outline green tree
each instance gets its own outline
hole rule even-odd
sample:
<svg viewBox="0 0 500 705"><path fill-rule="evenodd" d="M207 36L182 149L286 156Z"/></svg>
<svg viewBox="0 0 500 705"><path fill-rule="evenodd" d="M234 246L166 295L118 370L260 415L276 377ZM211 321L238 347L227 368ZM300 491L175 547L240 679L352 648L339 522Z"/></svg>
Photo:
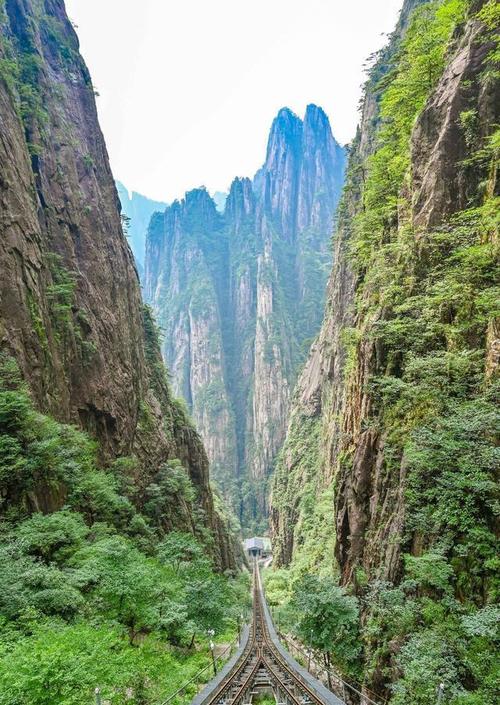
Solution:
<svg viewBox="0 0 500 705"><path fill-rule="evenodd" d="M314 575L306 575L295 584L291 602L291 606L297 617L297 632L303 643L322 651L326 667L333 665L345 674L355 674L357 661L361 650L359 638L359 612L357 598L348 595L331 577L321 577Z"/></svg>
<svg viewBox="0 0 500 705"><path fill-rule="evenodd" d="M130 644L133 644L141 631L149 631L155 624L155 599L158 589L158 573L153 564L128 541L121 536L111 536L83 549L75 555L72 564L79 568L76 579L86 579L89 584L95 583L94 600L104 608L109 615L128 627Z"/></svg>
<svg viewBox="0 0 500 705"><path fill-rule="evenodd" d="M18 544L21 552L36 557L47 563L64 561L82 546L89 531L82 517L78 514L67 511L62 511L47 515L37 513L19 525L15 533Z"/></svg>
<svg viewBox="0 0 500 705"><path fill-rule="evenodd" d="M171 565L178 574L182 567L199 561L204 557L203 549L199 543L192 534L176 531L172 531L158 544L157 550L160 561L166 565Z"/></svg>

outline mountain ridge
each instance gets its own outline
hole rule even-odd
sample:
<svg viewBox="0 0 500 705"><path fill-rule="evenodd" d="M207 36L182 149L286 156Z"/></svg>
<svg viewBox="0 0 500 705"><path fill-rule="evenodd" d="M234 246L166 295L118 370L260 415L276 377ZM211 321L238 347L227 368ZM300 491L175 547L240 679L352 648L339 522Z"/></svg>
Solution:
<svg viewBox="0 0 500 705"><path fill-rule="evenodd" d="M191 191L161 216L155 217L148 232L145 283L145 294L167 336L162 352L172 372L174 389L186 399L206 444L217 482L238 512L241 521L250 523L266 513L265 487L283 434L291 385L301 360L303 341L316 332L330 253L330 230L343 176L344 150L334 141L326 113L311 103L303 120L286 107L280 110L272 124L264 163L252 179L238 177L232 181L223 214L219 213L205 188ZM202 309L206 319L199 321Z"/></svg>

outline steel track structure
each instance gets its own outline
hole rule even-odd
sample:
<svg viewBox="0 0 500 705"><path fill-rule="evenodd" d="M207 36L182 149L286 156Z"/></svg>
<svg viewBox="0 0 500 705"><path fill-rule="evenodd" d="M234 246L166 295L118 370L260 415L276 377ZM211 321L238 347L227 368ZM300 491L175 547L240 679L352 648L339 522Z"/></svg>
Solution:
<svg viewBox="0 0 500 705"><path fill-rule="evenodd" d="M260 572L256 561L253 571L253 614L249 632L246 641L233 661L193 700L192 705L250 705L254 699L264 695L272 696L278 705L346 705L338 698L315 679L301 666L290 655L280 644L271 619L262 588Z"/></svg>

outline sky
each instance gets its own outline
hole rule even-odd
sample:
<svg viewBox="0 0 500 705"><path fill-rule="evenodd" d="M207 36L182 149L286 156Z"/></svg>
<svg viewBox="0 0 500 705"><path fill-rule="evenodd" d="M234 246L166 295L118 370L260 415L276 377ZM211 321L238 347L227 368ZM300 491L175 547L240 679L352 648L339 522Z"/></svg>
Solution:
<svg viewBox="0 0 500 705"><path fill-rule="evenodd" d="M364 75L363 66L368 56L381 47L394 27L402 0L139 0L65 0L70 19L76 24L82 51L99 95L96 102L115 177L131 189L155 199L167 201L182 197L186 190L204 185L211 191L227 190L234 176L252 176L264 161L267 138L272 120L281 107L287 106L302 117L307 103L319 104L329 116L335 138L342 144L352 140L359 117L358 107Z"/></svg>

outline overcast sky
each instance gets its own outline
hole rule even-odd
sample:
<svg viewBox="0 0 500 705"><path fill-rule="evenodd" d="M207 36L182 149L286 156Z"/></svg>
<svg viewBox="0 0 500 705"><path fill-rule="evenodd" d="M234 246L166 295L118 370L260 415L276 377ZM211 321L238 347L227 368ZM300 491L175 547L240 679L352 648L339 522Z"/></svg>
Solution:
<svg viewBox="0 0 500 705"><path fill-rule="evenodd" d="M114 175L128 187L152 198L170 201L183 195L186 190L204 184L211 190L226 190L234 176L252 176L263 160L270 123L280 107L286 105L302 116L306 105L313 101L328 113L336 139L344 144L353 137L358 119L357 108L364 76L362 67L366 58L385 43L383 33L392 32L402 0L139 0L66 0L69 17L76 23L82 51L100 96L97 100L101 125L106 139Z"/></svg>

